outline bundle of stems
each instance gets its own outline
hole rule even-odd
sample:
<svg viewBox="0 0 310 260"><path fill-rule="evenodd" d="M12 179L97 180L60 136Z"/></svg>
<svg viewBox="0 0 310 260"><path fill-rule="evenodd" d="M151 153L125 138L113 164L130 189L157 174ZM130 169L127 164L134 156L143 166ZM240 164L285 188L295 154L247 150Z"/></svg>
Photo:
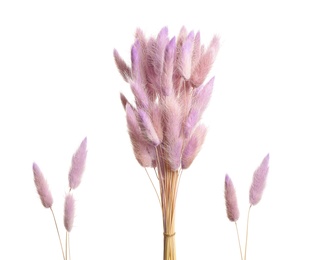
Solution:
<svg viewBox="0 0 310 260"><path fill-rule="evenodd" d="M73 189L75 189L80 185L85 166L87 154L87 138L85 138L80 145L72 157L71 167L68 174L69 190L65 197L64 210L64 226L66 230L65 243L65 249L64 249L55 215L52 207L53 203L53 198L47 182L42 172L36 163L33 163L33 169L34 179L35 185L43 206L50 209L52 214L58 237L62 253L63 259L67 260L71 259L70 247L70 243L69 236L73 226L74 217L75 213L75 200L73 196Z"/></svg>
<svg viewBox="0 0 310 260"><path fill-rule="evenodd" d="M121 101L126 112L127 126L136 159L149 175L147 168L154 168L159 184L159 195L153 183L161 206L163 223L164 243L164 260L176 260L175 237L175 210L178 187L182 170L187 169L192 163L199 151L205 138L207 129L201 122L201 117L209 102L213 87L214 78L210 79L205 85L204 82L214 62L219 46L219 38L214 35L208 47L200 44L200 33L189 32L183 27L177 37L169 38L167 27L163 27L156 37L146 38L141 30L137 29L135 36L135 41L131 49L131 66L127 65L116 50L114 50L114 58L119 71L125 81L130 85L134 98L134 103L130 103L125 96L121 93Z"/></svg>
<svg viewBox="0 0 310 260"><path fill-rule="evenodd" d="M266 181L269 169L269 154L267 154L262 161L258 168L254 172L252 182L249 193L249 205L247 217L246 236L244 251L244 255L242 252L242 248L241 246L237 222L239 218L239 212L236 194L234 186L232 181L230 177L226 174L225 179L225 196L226 208L227 216L229 220L235 223L238 240L239 247L241 260L247 260L247 249L248 241L249 225L250 209L260 201L264 190L266 185Z"/></svg>

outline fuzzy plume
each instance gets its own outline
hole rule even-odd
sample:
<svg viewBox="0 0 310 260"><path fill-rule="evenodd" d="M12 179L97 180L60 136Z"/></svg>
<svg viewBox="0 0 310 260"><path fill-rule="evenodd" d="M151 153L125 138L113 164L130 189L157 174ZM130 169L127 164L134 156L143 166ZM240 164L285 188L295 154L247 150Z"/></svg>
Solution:
<svg viewBox="0 0 310 260"><path fill-rule="evenodd" d="M201 54L199 61L197 65L194 69L191 76L191 81L194 87L198 87L199 86L203 83L213 64L217 55L219 47L219 38L215 35L208 48L205 52Z"/></svg>
<svg viewBox="0 0 310 260"><path fill-rule="evenodd" d="M127 98L121 93L120 94L120 99L124 109L126 110L126 105L128 102Z"/></svg>
<svg viewBox="0 0 310 260"><path fill-rule="evenodd" d="M185 79L186 80L188 80L189 79L191 75L192 59L193 50L194 44L194 32L192 31L187 37L181 47L181 52L178 66L181 74Z"/></svg>
<svg viewBox="0 0 310 260"><path fill-rule="evenodd" d="M225 196L226 208L227 216L230 221L235 222L239 219L239 212L236 194L234 186L232 181L228 175L226 173L225 180Z"/></svg>
<svg viewBox="0 0 310 260"><path fill-rule="evenodd" d="M193 48L192 60L192 64L191 69L192 67L192 73L194 69L197 65L200 59L201 54L200 50L201 52L200 39L200 32L197 32L195 36Z"/></svg>
<svg viewBox="0 0 310 260"><path fill-rule="evenodd" d="M142 131L141 131L139 123L137 119L137 113L132 106L128 103L127 102L126 109L126 115L128 131L133 148L135 156L140 165L144 167L151 167L153 159L150 153L150 148L142 137Z"/></svg>
<svg viewBox="0 0 310 260"><path fill-rule="evenodd" d="M64 211L64 225L67 231L70 232L72 229L74 220L75 210L75 201L73 195L70 193L68 193L65 198Z"/></svg>
<svg viewBox="0 0 310 260"><path fill-rule="evenodd" d="M198 123L209 102L212 93L214 81L214 77L210 79L210 80L206 85L195 89L193 93L192 103L190 111L185 123L184 129L184 133L186 138L189 137L196 124Z"/></svg>
<svg viewBox="0 0 310 260"><path fill-rule="evenodd" d="M173 37L170 41L166 48L165 52L165 56L163 68L163 72L161 80L162 88L162 93L166 96L172 94L173 86L173 72L174 68L173 64L175 56L175 50L176 44L175 37Z"/></svg>
<svg viewBox="0 0 310 260"><path fill-rule="evenodd" d="M114 48L114 59L118 69L123 78L126 82L129 82L129 79L131 79L131 71L127 64L124 61L120 56L118 52Z"/></svg>
<svg viewBox="0 0 310 260"><path fill-rule="evenodd" d="M252 186L251 184L249 195L249 200L251 205L255 205L261 200L262 196L266 183L266 179L268 174L269 168L269 154L267 154L263 160L260 165L256 170L253 175Z"/></svg>
<svg viewBox="0 0 310 260"><path fill-rule="evenodd" d="M71 166L68 177L69 181L69 186L72 190L76 188L80 185L83 173L85 168L87 153L87 139L86 136L75 153L72 157Z"/></svg>
<svg viewBox="0 0 310 260"><path fill-rule="evenodd" d="M207 130L205 126L201 124L202 125L197 126L197 127L190 138L185 146L182 157L182 169L186 169L190 166L200 150L205 138Z"/></svg>
<svg viewBox="0 0 310 260"><path fill-rule="evenodd" d="M182 111L179 103L175 96L171 95L167 96L164 100L163 107L163 111L164 133L164 138L168 146L175 142L180 136L182 123Z"/></svg>
<svg viewBox="0 0 310 260"><path fill-rule="evenodd" d="M160 143L160 141L155 130L152 122L150 118L144 110L140 109L139 108L138 112L140 119L143 131L144 132L147 139L155 146L159 145Z"/></svg>
<svg viewBox="0 0 310 260"><path fill-rule="evenodd" d="M34 180L36 188L42 203L45 208L49 208L52 206L53 202L53 198L51 193L47 182L42 173L40 169L36 163L33 163L33 168Z"/></svg>

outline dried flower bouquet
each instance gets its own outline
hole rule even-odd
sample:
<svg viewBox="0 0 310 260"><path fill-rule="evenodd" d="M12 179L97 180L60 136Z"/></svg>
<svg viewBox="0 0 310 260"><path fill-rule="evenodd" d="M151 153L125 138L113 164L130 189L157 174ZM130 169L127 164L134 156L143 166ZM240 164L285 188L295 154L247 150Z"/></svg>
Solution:
<svg viewBox="0 0 310 260"><path fill-rule="evenodd" d="M153 168L159 183L159 191L157 195L161 205L162 213L164 241L164 260L176 260L175 237L175 208L179 181L182 171L190 166L201 148L207 132L205 125L201 123L201 117L209 102L213 88L214 78L205 83L204 82L215 60L219 47L219 38L215 35L207 48L200 43L200 33L189 32L183 27L177 37L169 38L167 27L163 27L156 37L146 38L141 30L137 29L135 36L135 41L131 49L131 66L127 65L115 49L114 56L117 67L124 80L129 84L134 96L134 104L131 104L125 96L121 93L121 100L125 110L129 135L135 156L140 165L145 168L149 175L147 168Z"/></svg>

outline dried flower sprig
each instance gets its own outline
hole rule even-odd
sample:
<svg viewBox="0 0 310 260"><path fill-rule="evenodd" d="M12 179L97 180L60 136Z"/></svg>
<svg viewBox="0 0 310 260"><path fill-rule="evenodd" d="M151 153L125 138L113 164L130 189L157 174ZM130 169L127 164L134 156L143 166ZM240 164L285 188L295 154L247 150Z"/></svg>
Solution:
<svg viewBox="0 0 310 260"><path fill-rule="evenodd" d="M117 67L124 80L129 83L136 102L132 105L125 96L121 94L121 102L126 111L127 126L135 157L141 166L145 168L153 167L159 180L160 200L163 220L164 240L164 260L176 260L174 239L175 231L175 208L179 179L182 171L190 166L200 150L206 135L206 127L200 122L202 115L208 104L212 93L214 78L203 84L215 60L219 47L219 38L215 35L207 48L200 44L200 33L188 32L183 26L177 38L168 38L168 27L163 27L156 37L146 38L141 29L137 29L135 36L135 41L131 49L131 66L127 65L115 49L114 56Z"/></svg>
<svg viewBox="0 0 310 260"><path fill-rule="evenodd" d="M45 208L51 208L53 203L53 198L47 182L43 174L40 169L36 163L33 163L33 168L34 180L36 188L41 200L42 204Z"/></svg>
<svg viewBox="0 0 310 260"><path fill-rule="evenodd" d="M84 173L87 154L87 137L81 143L79 147L72 157L71 166L68 176L69 182L69 191L65 197L64 210L64 226L66 230L66 237L65 250L63 249L63 245L61 239L59 230L55 216L52 208L53 200L49 187L41 171L36 163L33 163L34 182L42 203L45 208L50 208L53 216L62 252L63 258L65 260L71 259L70 253L69 232L71 232L73 226L75 207L75 201L72 193L72 189L76 189L80 184L83 172Z"/></svg>
<svg viewBox="0 0 310 260"><path fill-rule="evenodd" d="M269 154L267 154L257 169L254 171L253 178L249 193L249 199L250 205L248 209L247 221L246 234L246 238L244 254L244 259L243 257L241 248L240 243L239 234L237 226L237 221L239 217L239 211L237 203L237 200L234 187L230 178L227 174L225 177L225 197L227 216L229 220L235 222L238 238L240 250L241 259L246 260L247 252L248 233L249 225L249 221L250 211L251 207L259 203L262 197L263 192L266 185L266 181L269 169Z"/></svg>
<svg viewBox="0 0 310 260"><path fill-rule="evenodd" d="M72 157L71 167L69 173L68 177L69 179L69 185L70 189L74 189L78 187L80 184L83 172L84 172L87 154L87 139L86 136L75 153Z"/></svg>

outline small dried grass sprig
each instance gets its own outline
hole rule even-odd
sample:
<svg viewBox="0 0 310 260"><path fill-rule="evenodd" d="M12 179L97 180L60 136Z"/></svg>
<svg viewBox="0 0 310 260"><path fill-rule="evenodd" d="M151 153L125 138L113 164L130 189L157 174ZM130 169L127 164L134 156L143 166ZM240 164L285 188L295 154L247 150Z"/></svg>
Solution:
<svg viewBox="0 0 310 260"><path fill-rule="evenodd" d="M69 173L68 177L69 179L69 185L70 189L74 189L78 187L80 185L83 172L84 172L87 154L87 139L86 136L75 153L72 157L71 167Z"/></svg>
<svg viewBox="0 0 310 260"><path fill-rule="evenodd" d="M261 199L266 185L266 181L269 169L269 154L267 154L264 158L260 165L255 171L253 175L253 178L249 194L249 200L251 205L255 205L258 204Z"/></svg>
<svg viewBox="0 0 310 260"><path fill-rule="evenodd" d="M226 208L227 216L230 221L235 222L239 219L239 210L237 201L236 192L232 181L230 177L226 173L225 180L225 196Z"/></svg>
<svg viewBox="0 0 310 260"><path fill-rule="evenodd" d="M75 207L75 201L71 190L77 188L80 184L83 173L85 169L86 158L87 154L87 138L84 138L79 147L72 157L71 166L68 176L69 182L69 191L65 197L64 210L64 226L66 230L65 249L64 251L59 230L53 209L52 210L53 199L47 183L41 171L36 163L33 163L34 182L42 203L45 208L50 208L53 216L62 252L63 258L65 260L71 259L70 253L69 232L71 232L73 226Z"/></svg>
<svg viewBox="0 0 310 260"><path fill-rule="evenodd" d="M36 188L43 206L46 208L50 208L53 204L53 198L47 182L43 174L40 169L36 163L33 163L33 168L34 180Z"/></svg>
<svg viewBox="0 0 310 260"><path fill-rule="evenodd" d="M182 170L190 166L200 150L206 135L206 127L199 121L209 101L212 91L214 79L212 78L205 86L203 84L214 62L219 46L219 38L215 36L207 49L200 42L200 33L187 32L186 28L182 27L178 36L169 39L168 28L164 26L156 37L146 38L141 29L137 29L134 42L131 49L131 66L127 65L115 49L114 56L117 68L125 81L129 83L135 99L135 103L131 105L125 96L121 93L121 102L126 111L127 127L135 156L140 165L146 168L151 167L155 170L159 183L161 207L163 219L164 239L164 260L176 260L174 239L175 229L174 225L176 200L179 181Z"/></svg>
<svg viewBox="0 0 310 260"><path fill-rule="evenodd" d="M258 168L254 171L253 178L249 193L249 200L250 204L248 210L247 218L246 235L245 245L244 252L244 258L242 252L240 245L239 232L236 223L237 232L239 243L241 259L246 260L247 254L248 233L249 227L249 221L250 211L251 207L257 204L261 200L264 189L266 185L266 181L269 169L269 154L267 154L262 161ZM225 177L225 197L227 216L230 221L236 222L239 217L239 212L237 204L237 200L234 187L231 180L227 174Z"/></svg>

